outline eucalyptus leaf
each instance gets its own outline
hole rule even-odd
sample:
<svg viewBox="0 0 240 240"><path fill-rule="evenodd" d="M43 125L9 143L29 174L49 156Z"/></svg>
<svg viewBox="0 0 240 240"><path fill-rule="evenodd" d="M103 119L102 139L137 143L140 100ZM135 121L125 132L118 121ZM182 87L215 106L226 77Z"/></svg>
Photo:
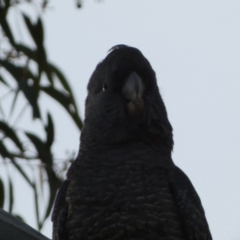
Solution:
<svg viewBox="0 0 240 240"><path fill-rule="evenodd" d="M45 130L47 135L47 139L46 143L47 147L49 147L50 148L53 143L54 139L54 126L52 118L49 112L48 115L48 122L46 126L45 125Z"/></svg>
<svg viewBox="0 0 240 240"><path fill-rule="evenodd" d="M11 29L10 29L9 25L6 20L6 9L4 9L4 8L0 6L0 24L4 32L10 41L13 46L15 45L15 41L13 36L12 33Z"/></svg>
<svg viewBox="0 0 240 240"><path fill-rule="evenodd" d="M5 85L9 87L9 86L5 79L0 75L0 82L1 82Z"/></svg>
<svg viewBox="0 0 240 240"><path fill-rule="evenodd" d="M79 116L75 107L72 102L70 97L63 92L56 89L51 86L42 86L41 89L43 91L46 93L62 105L69 114L74 121L78 128L81 129L83 124Z"/></svg>
<svg viewBox="0 0 240 240"><path fill-rule="evenodd" d="M0 141L0 157L1 155L4 159L7 158L12 159L12 156L9 152L7 148L3 142L4 141Z"/></svg>
<svg viewBox="0 0 240 240"><path fill-rule="evenodd" d="M37 102L39 93L39 86L37 80L37 79L33 74L28 68L24 67L17 66L6 60L4 60L0 59L0 64L11 74L18 84L19 90L22 91L29 103L32 108L33 116L33 118L41 118L40 111L39 107Z"/></svg>
<svg viewBox="0 0 240 240"><path fill-rule="evenodd" d="M4 185L2 180L0 177L0 208L3 208L4 204L5 194Z"/></svg>
<svg viewBox="0 0 240 240"><path fill-rule="evenodd" d="M11 127L6 123L0 120L0 131L2 131L6 137L12 140L18 148L22 151L24 151L24 149L21 142L16 133L13 129L12 127Z"/></svg>
<svg viewBox="0 0 240 240"><path fill-rule="evenodd" d="M13 205L14 201L13 194L13 184L11 178L10 177L8 178L9 184L9 208L8 212L11 213L12 213Z"/></svg>

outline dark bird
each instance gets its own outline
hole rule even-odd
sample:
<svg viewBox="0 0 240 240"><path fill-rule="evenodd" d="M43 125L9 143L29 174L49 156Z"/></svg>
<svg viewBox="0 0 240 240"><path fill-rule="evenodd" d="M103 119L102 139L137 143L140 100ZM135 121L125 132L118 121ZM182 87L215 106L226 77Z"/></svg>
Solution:
<svg viewBox="0 0 240 240"><path fill-rule="evenodd" d="M167 116L166 109L158 88L155 73L148 61L137 48L119 45L112 48L106 58L98 64L89 81L86 103L85 119L80 141L80 149L77 157L67 172L67 177L60 189L56 199L52 217L53 225L53 240L211 240L212 238L200 199L189 179L172 161L171 154L173 147L173 139L172 128Z"/></svg>

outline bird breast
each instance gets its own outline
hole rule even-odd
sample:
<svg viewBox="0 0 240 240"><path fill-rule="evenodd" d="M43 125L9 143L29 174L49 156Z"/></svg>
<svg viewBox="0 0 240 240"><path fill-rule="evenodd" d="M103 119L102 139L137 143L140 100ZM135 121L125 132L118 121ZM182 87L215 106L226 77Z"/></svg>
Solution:
<svg viewBox="0 0 240 240"><path fill-rule="evenodd" d="M116 165L106 165L88 166L82 167L78 174L70 184L67 201L69 205L68 226L70 239L96 239L100 240L113 239L127 239L131 240L148 239L184 239L176 208L170 193L166 176L167 169L161 167L153 166L147 168L138 161L128 159L128 161L123 161Z"/></svg>

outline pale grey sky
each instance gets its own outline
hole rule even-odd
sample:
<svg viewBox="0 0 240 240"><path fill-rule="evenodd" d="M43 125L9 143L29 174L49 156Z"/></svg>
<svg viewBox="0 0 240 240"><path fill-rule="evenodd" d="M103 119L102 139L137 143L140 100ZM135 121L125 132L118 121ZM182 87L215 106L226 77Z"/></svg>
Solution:
<svg viewBox="0 0 240 240"><path fill-rule="evenodd" d="M86 95L86 86L89 78L97 63L105 57L108 49L117 44L126 44L139 48L148 59L156 72L161 94L165 102L174 131L175 145L173 155L174 163L182 168L189 177L194 185L202 200L213 237L217 240L235 240L240 239L240 72L240 1L166 1L154 0L148 1L126 0L84 1L82 10L77 10L72 1L59 1L55 0L50 3L52 7L44 16L46 35L45 44L51 60L59 66L69 79L74 90L82 117L84 113L84 103ZM57 128L57 143L55 147L61 156L66 148L78 151L79 139L79 134L73 123L63 116L64 112L54 106L52 113L56 119L61 118L62 122ZM49 220L43 231L47 236L51 237L51 226ZM31 211L28 205L24 211Z"/></svg>

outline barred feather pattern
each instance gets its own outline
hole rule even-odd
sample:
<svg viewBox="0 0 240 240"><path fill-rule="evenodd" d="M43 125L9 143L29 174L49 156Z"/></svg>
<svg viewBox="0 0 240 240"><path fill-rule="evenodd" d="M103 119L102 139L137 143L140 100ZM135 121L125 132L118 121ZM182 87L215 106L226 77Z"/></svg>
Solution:
<svg viewBox="0 0 240 240"><path fill-rule="evenodd" d="M68 218L67 222L68 236L68 240L107 240L116 240L120 239L133 240L141 240L146 239L181 240L185 239L175 204L169 189L167 177L168 168L164 168L158 165L147 165L143 163L144 158L140 161L135 158L122 161L115 165L98 164L95 166L88 166L80 163L72 175L67 195L68 209Z"/></svg>

